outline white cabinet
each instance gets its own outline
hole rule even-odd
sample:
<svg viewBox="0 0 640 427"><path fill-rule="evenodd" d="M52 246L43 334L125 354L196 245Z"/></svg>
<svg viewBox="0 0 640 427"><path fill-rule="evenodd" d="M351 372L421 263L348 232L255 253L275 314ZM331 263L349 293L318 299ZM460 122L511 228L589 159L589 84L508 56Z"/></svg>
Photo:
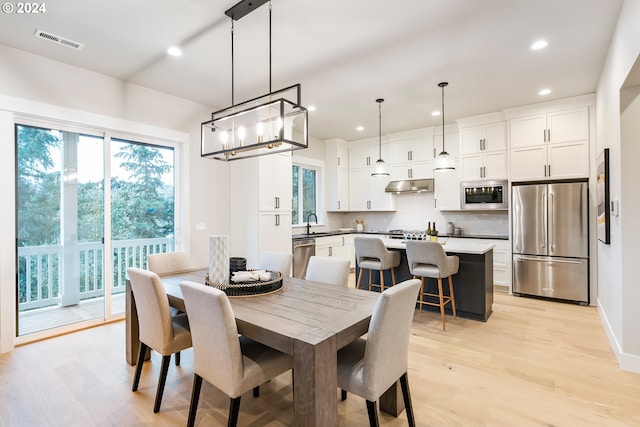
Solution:
<svg viewBox="0 0 640 427"><path fill-rule="evenodd" d="M442 211L453 210L460 210L460 180L459 163L457 161L456 169L452 170L434 171L434 194L435 208Z"/></svg>
<svg viewBox="0 0 640 427"><path fill-rule="evenodd" d="M230 164L232 188L230 192L230 206L224 208L232 212L230 219L230 251L232 255L246 257L248 266L257 267L260 254L266 250L291 252L291 196L292 186L291 182L292 164L290 153L283 153L242 160ZM214 208L220 207L214 204Z"/></svg>
<svg viewBox="0 0 640 427"><path fill-rule="evenodd" d="M390 180L424 179L433 178L432 159L432 142L431 137L419 137L402 140L394 141L390 142Z"/></svg>
<svg viewBox="0 0 640 427"><path fill-rule="evenodd" d="M380 148L377 142L375 145L368 143L366 144L355 144L349 147L348 161L349 169L366 168L372 168L380 157L380 151L383 159L387 163L389 163L389 144L383 143Z"/></svg>
<svg viewBox="0 0 640 427"><path fill-rule="evenodd" d="M431 161L423 161L419 162L413 162L398 164L392 164L389 169L390 177L390 181L413 179L424 179L433 178L433 167Z"/></svg>
<svg viewBox="0 0 640 427"><path fill-rule="evenodd" d="M328 236L324 237L315 237L315 253L317 256L334 257L343 258L343 252L344 242L342 236Z"/></svg>
<svg viewBox="0 0 640 427"><path fill-rule="evenodd" d="M462 168L461 180L504 179L508 177L507 164L507 133L506 122L498 122L489 124L460 129L461 170Z"/></svg>
<svg viewBox="0 0 640 427"><path fill-rule="evenodd" d="M356 236L353 234L343 235L344 248L343 249L343 258L350 260L350 268L355 268L355 251L354 240Z"/></svg>
<svg viewBox="0 0 640 427"><path fill-rule="evenodd" d="M384 211L395 210L395 200L391 193L386 193L385 188L390 181L389 177L379 177L371 176L371 168L365 168L363 169L349 170L349 209L352 211L365 211L369 210Z"/></svg>
<svg viewBox="0 0 640 427"><path fill-rule="evenodd" d="M349 207L348 192L349 188L348 179L349 179L347 142L339 139L332 139L325 141L325 203L327 211L348 211Z"/></svg>
<svg viewBox="0 0 640 427"><path fill-rule="evenodd" d="M512 277L511 273L512 257L510 241L505 239L488 239L462 238L456 237L458 238L446 238L447 242L455 243L460 241L495 245L494 246L493 251L493 273L494 285L505 291L511 292ZM446 251L446 245L444 247Z"/></svg>
<svg viewBox="0 0 640 427"><path fill-rule="evenodd" d="M291 213L292 207L292 162L290 153L284 153L258 157L258 171L259 179L258 186L259 210L264 211L273 210L287 212Z"/></svg>
<svg viewBox="0 0 640 427"><path fill-rule="evenodd" d="M515 181L545 179L583 178L589 176L589 119L587 106L575 109L552 112L530 116L513 118L509 121L511 154L511 179Z"/></svg>
<svg viewBox="0 0 640 427"><path fill-rule="evenodd" d="M452 156L457 157L460 155L460 149L459 134L456 126L455 130L452 126L445 127L444 149ZM443 147L442 132L442 128L436 128L434 134L433 138L432 159L438 156L439 153L442 152Z"/></svg>

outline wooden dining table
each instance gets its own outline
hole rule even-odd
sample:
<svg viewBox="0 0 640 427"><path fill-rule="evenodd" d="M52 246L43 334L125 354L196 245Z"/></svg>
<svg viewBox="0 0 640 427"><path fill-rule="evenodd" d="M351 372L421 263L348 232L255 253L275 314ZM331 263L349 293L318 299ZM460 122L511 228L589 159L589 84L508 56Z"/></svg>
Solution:
<svg viewBox="0 0 640 427"><path fill-rule="evenodd" d="M367 333L370 319L380 293L325 284L296 278L285 278L281 289L273 293L248 297L230 297L239 333L261 343L293 356L294 382L294 425L298 427L315 426L337 426L337 351ZM161 277L171 306L186 312L179 283L186 280L204 284L207 269L182 272ZM127 280L126 297L126 315L127 331L126 360L131 365L135 364L139 345L137 312L130 285ZM397 416L405 409L399 386L395 384L379 399L380 409Z"/></svg>

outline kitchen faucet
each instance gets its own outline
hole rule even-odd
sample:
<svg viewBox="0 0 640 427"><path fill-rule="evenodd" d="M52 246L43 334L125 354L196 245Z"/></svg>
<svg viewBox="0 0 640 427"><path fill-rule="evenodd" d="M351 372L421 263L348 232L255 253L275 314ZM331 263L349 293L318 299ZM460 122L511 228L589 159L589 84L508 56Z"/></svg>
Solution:
<svg viewBox="0 0 640 427"><path fill-rule="evenodd" d="M307 217L306 234L309 235L310 233L310 219L312 215L315 219L316 224L318 223L318 219L315 213L310 213Z"/></svg>

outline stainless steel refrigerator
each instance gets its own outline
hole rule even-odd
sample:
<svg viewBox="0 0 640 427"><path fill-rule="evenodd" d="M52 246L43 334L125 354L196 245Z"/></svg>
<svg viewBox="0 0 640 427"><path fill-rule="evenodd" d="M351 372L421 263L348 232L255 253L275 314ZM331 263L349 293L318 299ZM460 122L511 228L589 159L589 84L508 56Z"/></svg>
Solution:
<svg viewBox="0 0 640 427"><path fill-rule="evenodd" d="M589 303L589 253L588 230L588 186L586 182L577 182L530 184L513 183L512 188L512 224L513 288L514 294L534 295L583 303Z"/></svg>

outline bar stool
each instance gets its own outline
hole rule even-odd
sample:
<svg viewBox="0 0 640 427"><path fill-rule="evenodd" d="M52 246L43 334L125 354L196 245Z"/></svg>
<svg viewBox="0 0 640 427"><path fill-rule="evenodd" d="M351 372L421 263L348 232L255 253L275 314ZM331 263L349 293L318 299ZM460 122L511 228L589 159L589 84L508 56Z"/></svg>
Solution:
<svg viewBox="0 0 640 427"><path fill-rule="evenodd" d="M452 284L452 276L458 272L459 266L459 258L456 256L447 256L441 244L436 242L422 241L407 241L406 246L407 259L410 273L417 279L418 275L421 279L421 287L419 295L420 310L422 311L423 304L440 307L443 331L446 330L445 325L445 305L451 303L454 320L457 317L456 312L455 297ZM437 279L438 283L438 294L430 293L424 291L424 277ZM448 278L449 290L449 295L443 295L442 278ZM438 298L438 302L425 301L425 296Z"/></svg>
<svg viewBox="0 0 640 427"><path fill-rule="evenodd" d="M381 292L384 291L384 278L383 271L391 269L392 283L394 286L396 283L394 268L399 267L401 259L400 252L396 251L388 251L381 239L377 238L363 237L355 237L354 243L357 261L360 268L360 273L356 287L359 289L364 269L369 269L369 291L372 287L371 278L372 270L378 270L380 275L380 280Z"/></svg>

